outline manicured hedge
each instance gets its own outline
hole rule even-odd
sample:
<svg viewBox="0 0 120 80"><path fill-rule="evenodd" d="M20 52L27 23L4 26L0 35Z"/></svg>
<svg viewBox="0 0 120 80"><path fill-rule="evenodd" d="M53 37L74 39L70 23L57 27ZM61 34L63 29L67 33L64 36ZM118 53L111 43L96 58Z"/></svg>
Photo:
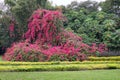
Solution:
<svg viewBox="0 0 120 80"><path fill-rule="evenodd" d="M17 66L22 65L65 65L78 64L120 64L120 61L82 61L84 62L76 61L71 62L65 61L61 62L57 61L59 62L55 61L57 62L0 62L0 66L4 65L8 66L6 65L15 65L13 66L17 65L15 66L19 65Z"/></svg>
<svg viewBox="0 0 120 80"><path fill-rule="evenodd" d="M34 65L28 65L14 66L0 66L0 71L72 71L87 70L102 69L120 69L120 64L74 64L70 65L38 65L40 66L36 65L32 66Z"/></svg>
<svg viewBox="0 0 120 80"><path fill-rule="evenodd" d="M86 70L101 69L120 69L120 61L88 61L80 62L77 61L73 62L0 62L0 71L71 71Z"/></svg>
<svg viewBox="0 0 120 80"><path fill-rule="evenodd" d="M89 57L89 59L90 60L81 62L79 61L73 61L71 62L67 61L59 62L61 61L51 62L12 62L4 61L0 61L0 71L72 71L87 70L102 69L120 69L120 56L116 56L118 57Z"/></svg>
<svg viewBox="0 0 120 80"><path fill-rule="evenodd" d="M89 61L120 61L120 56L116 56L114 57L89 57Z"/></svg>

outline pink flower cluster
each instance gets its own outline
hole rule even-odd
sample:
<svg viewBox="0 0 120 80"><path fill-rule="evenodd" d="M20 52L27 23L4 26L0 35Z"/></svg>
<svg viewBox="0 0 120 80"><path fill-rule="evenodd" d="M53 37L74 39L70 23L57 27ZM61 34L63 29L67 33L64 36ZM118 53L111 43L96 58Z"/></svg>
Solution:
<svg viewBox="0 0 120 80"><path fill-rule="evenodd" d="M39 53L41 51L39 46L36 44L31 44L24 42L21 42L17 43L11 44L13 45L9 48L7 48L7 50L3 57L4 60L12 61L10 60L19 61L25 61L24 57L25 58L31 59L30 56L34 56L35 58L35 54L37 57L36 53ZM31 54L31 52L32 52L32 53Z"/></svg>
<svg viewBox="0 0 120 80"><path fill-rule="evenodd" d="M60 31L59 31L60 29L58 28L62 27L58 22L58 21L61 22L64 20L62 13L61 13L58 11L43 10L39 9L35 11L29 19L28 22L29 20L28 25L28 31L24 34L26 35L24 35L26 39L35 40L37 39L38 40L39 38L40 42L44 43L46 42L52 44L54 42L58 42L60 38L60 36L58 35Z"/></svg>

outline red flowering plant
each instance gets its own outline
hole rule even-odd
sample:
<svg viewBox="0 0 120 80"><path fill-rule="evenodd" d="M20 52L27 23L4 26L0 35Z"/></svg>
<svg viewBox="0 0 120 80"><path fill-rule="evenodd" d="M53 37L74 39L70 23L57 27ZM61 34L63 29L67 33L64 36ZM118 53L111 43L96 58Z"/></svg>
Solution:
<svg viewBox="0 0 120 80"><path fill-rule="evenodd" d="M25 42L21 42L17 43L11 44L13 45L9 48L7 50L4 56L3 57L4 60L13 61L43 61L47 60L47 56L44 54L42 52L40 48L37 44L32 44Z"/></svg>
<svg viewBox="0 0 120 80"><path fill-rule="evenodd" d="M60 30L62 29L59 29L63 26L61 24L64 19L62 13L61 13L58 11L54 11L44 10L38 9L38 11L37 9L29 19L28 26L28 31L24 34L26 35L24 35L26 39L30 39L29 40L34 42L35 41L37 40L39 42L45 43L49 44L47 43L54 45L52 44L56 45L57 43L58 41L59 43L59 37L60 39L59 33L61 32Z"/></svg>
<svg viewBox="0 0 120 80"><path fill-rule="evenodd" d="M66 61L66 60L71 61L77 61L75 60L81 61L87 59L87 55L90 54L94 54L97 52L101 53L101 52L105 51L105 46L101 44L98 46L95 45L97 44L92 44L94 45L90 46L82 42L82 38L79 36L71 32L64 30L62 23L66 20L65 19L61 12L57 11L51 11L43 9L39 9L35 11L29 19L28 22L28 31L24 34L24 38L27 39L23 42L15 43L9 48L7 50L3 58L4 60L15 61L51 61L55 60Z"/></svg>

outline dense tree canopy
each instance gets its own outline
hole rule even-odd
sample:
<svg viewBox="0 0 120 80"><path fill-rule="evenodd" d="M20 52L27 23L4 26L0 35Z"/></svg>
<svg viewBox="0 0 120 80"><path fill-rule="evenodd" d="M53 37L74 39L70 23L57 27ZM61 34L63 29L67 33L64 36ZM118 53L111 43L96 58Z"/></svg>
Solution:
<svg viewBox="0 0 120 80"><path fill-rule="evenodd" d="M102 10L108 13L113 13L119 16L120 16L120 0L106 0L106 1L101 3Z"/></svg>
<svg viewBox="0 0 120 80"><path fill-rule="evenodd" d="M72 3L68 5L67 8L69 9L73 9L78 11L83 8L88 10L90 12L94 11L98 11L99 5L99 3L95 1L94 1L86 0L88 1L80 2L80 3L76 1L70 2Z"/></svg>
<svg viewBox="0 0 120 80"><path fill-rule="evenodd" d="M28 17L29 18L33 11L39 8L45 8L45 5L47 0L5 0L5 4L9 6L9 9L13 17L18 23L20 26L25 26L27 22Z"/></svg>
<svg viewBox="0 0 120 80"><path fill-rule="evenodd" d="M79 3L75 2L70 3L73 5L69 5L69 8L66 8L66 10L65 14L68 19L68 23L66 24L65 25L66 29L74 31L76 33L84 38L84 42L89 44L93 42L96 43L105 43L109 46L108 47L112 48L116 48L120 47L120 40L119 29L120 31L119 19L117 15L113 13L110 13L104 12L104 8L102 11L98 11L94 10L90 12L90 10L89 9L84 7L85 8L80 8L80 6L75 6L78 5L78 4Z"/></svg>

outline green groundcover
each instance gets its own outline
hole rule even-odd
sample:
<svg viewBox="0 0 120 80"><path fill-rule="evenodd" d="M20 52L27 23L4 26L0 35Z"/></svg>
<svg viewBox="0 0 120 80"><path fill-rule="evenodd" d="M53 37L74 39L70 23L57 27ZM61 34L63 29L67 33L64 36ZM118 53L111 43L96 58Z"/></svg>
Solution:
<svg viewBox="0 0 120 80"><path fill-rule="evenodd" d="M77 71L60 71L58 72L59 71L55 72L0 72L0 80L120 80L120 70L118 69L114 70L93 70Z"/></svg>

